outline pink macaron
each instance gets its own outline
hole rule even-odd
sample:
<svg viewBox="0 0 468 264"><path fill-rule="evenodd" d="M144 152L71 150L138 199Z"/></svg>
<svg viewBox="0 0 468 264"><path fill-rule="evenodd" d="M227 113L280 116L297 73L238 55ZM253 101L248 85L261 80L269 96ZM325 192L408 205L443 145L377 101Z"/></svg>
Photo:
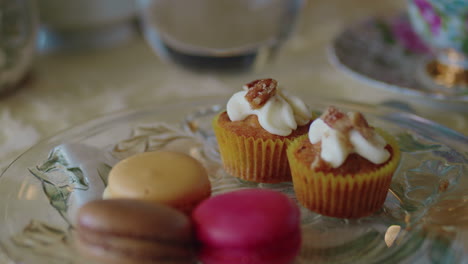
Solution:
<svg viewBox="0 0 468 264"><path fill-rule="evenodd" d="M300 221L300 213L296 204L285 195L276 191L261 189L244 189L214 196L204 201L196 207L192 214L196 235L200 244L199 257L204 264L254 264L282 264L291 263L299 252L301 242Z"/></svg>

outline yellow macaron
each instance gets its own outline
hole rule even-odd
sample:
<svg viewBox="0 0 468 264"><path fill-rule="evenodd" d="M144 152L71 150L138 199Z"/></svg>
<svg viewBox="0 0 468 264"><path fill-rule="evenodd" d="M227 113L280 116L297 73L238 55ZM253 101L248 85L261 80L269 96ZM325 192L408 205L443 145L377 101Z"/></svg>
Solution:
<svg viewBox="0 0 468 264"><path fill-rule="evenodd" d="M108 185L103 195L104 199L121 198L146 200L168 205L186 212L190 212L197 204L211 195L211 186L206 169L201 163L194 158L186 154L177 152L167 151L156 151L137 154L121 161L114 166L109 174L108 181Z"/></svg>

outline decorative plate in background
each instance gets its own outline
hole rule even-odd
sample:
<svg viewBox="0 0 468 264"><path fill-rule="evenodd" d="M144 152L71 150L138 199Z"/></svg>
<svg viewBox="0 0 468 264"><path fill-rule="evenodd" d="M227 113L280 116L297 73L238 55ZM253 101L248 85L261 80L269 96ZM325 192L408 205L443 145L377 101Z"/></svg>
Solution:
<svg viewBox="0 0 468 264"><path fill-rule="evenodd" d="M10 165L0 178L0 252L16 263L34 264L53 263L91 263L78 255L73 246L74 230L73 226L75 210L84 202L101 197L110 168L119 160L139 152L161 149L178 150L192 155L207 167L213 187L213 195L241 188L267 188L282 191L294 199L294 192L291 183L271 184L260 184L243 181L228 175L222 168L216 143L211 126L211 120L225 105L224 99L201 99L196 101L167 105L145 107L140 109L109 115L73 128L40 143L26 152ZM468 233L459 227L468 225L468 218L462 212L468 211L468 138L445 127L411 114L380 107L344 102L332 102L316 99L308 103L314 111L319 112L332 104L344 109L363 112L372 124L386 130L397 138L402 152L402 161L393 178L392 184L383 208L371 216L356 220L350 220L325 217L301 207L303 238L302 251L294 263L461 263L466 260Z"/></svg>
<svg viewBox="0 0 468 264"><path fill-rule="evenodd" d="M428 78L424 72L424 66L430 58L429 48L421 41L413 30L406 15L401 15L390 17L374 17L350 26L339 34L333 41L329 49L329 58L332 64L339 69L362 81L374 86L414 96L451 101L468 102L468 91L464 91L452 89L442 89L434 84L428 82Z"/></svg>

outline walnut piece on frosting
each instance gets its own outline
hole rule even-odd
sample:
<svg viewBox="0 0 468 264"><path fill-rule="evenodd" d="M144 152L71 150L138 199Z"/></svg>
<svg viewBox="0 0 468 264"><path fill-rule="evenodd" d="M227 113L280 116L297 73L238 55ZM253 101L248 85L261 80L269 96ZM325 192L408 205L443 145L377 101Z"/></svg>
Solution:
<svg viewBox="0 0 468 264"><path fill-rule="evenodd" d="M355 129L366 139L372 142L374 139L374 129L371 127L369 125L362 113L358 112L350 112L348 115L349 119L350 119L354 129Z"/></svg>
<svg viewBox="0 0 468 264"><path fill-rule="evenodd" d="M345 114L335 107L333 106L329 106L324 113L320 117L328 126L341 132L345 132L349 131L352 127L353 125L349 119Z"/></svg>
<svg viewBox="0 0 468 264"><path fill-rule="evenodd" d="M276 94L276 89L278 84L276 80L270 78L266 79L261 79L253 81L245 85L244 88L248 90L245 96L246 99L249 103L252 109L257 109L262 107L270 98Z"/></svg>
<svg viewBox="0 0 468 264"><path fill-rule="evenodd" d="M343 133L347 133L352 129L356 129L366 140L373 141L374 129L370 126L365 118L362 113L358 112L350 112L346 114L341 111L333 106L329 106L326 110L320 117L327 125L334 129Z"/></svg>

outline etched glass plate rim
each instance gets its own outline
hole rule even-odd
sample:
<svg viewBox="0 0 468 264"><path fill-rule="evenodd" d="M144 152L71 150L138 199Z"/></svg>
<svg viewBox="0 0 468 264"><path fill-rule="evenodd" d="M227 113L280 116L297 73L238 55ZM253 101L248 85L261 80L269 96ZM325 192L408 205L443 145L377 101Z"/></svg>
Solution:
<svg viewBox="0 0 468 264"><path fill-rule="evenodd" d="M37 149L57 141L63 140L64 137L72 137L87 129L91 127L98 127L103 123L112 123L118 120L140 114L143 112L152 112L158 109L163 109L167 107L167 105L156 106L150 105L145 106L116 113L100 117L81 124L66 130L41 142L24 153L28 153ZM218 98L201 99L192 101L192 106L188 109L196 110L202 107L205 108L208 106L225 102L226 98L216 97ZM466 146L467 138L456 132L427 120L420 118L418 120L437 127L437 133L455 135L463 139ZM344 107L355 107L380 111L377 106L358 104L360 103L346 102L333 102L334 104L341 105ZM20 160L23 155L21 155L10 165L0 177L0 182L1 182L9 167ZM395 114L414 117L410 114L392 110ZM328 101L324 103L321 99L317 99L317 104L323 105L333 103ZM382 109L383 113L388 110ZM179 104L184 104L184 102L179 102ZM177 106L177 103L173 104Z"/></svg>

